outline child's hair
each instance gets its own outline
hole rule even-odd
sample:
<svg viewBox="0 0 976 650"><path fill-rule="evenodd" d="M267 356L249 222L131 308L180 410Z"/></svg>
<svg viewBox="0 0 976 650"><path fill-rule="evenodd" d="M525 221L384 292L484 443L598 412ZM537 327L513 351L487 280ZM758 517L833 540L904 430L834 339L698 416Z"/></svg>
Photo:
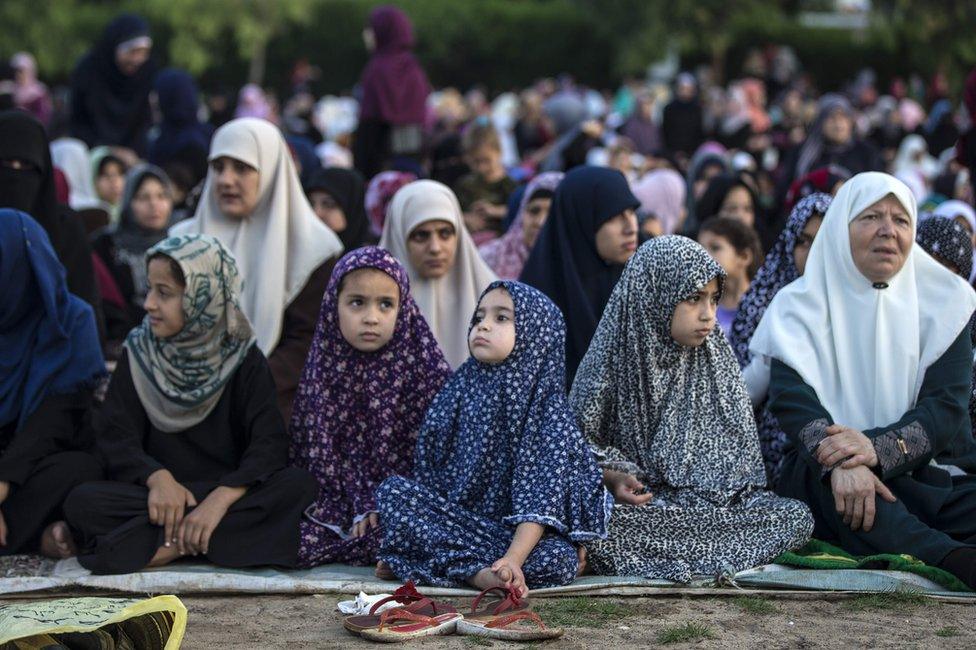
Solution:
<svg viewBox="0 0 976 650"><path fill-rule="evenodd" d="M107 154L99 161L96 172L96 176L101 176L107 173L107 167L111 164L117 165L123 175L128 170L122 159L113 154Z"/></svg>
<svg viewBox="0 0 976 650"><path fill-rule="evenodd" d="M763 262L763 253L758 235L753 228L736 219L718 216L707 219L701 226L699 233L708 232L726 239L740 255L747 251L752 251L752 261L747 270L747 274L750 281L754 278Z"/></svg>
<svg viewBox="0 0 976 650"><path fill-rule="evenodd" d="M464 133L462 139L462 150L465 155L470 155L483 148L487 147L499 152L501 151L501 143L497 132L493 125L489 124L474 123Z"/></svg>
<svg viewBox="0 0 976 650"><path fill-rule="evenodd" d="M159 259L164 260L169 262L171 273L177 284L184 288L186 287L186 280L183 272L178 262L168 255L161 252L157 252L150 256L147 261L147 265L154 260Z"/></svg>

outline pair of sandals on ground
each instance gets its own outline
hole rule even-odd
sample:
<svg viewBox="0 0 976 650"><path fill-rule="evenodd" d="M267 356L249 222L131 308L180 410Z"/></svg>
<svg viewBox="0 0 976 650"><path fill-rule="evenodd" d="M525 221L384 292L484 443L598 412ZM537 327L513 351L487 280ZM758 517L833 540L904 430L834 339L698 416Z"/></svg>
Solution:
<svg viewBox="0 0 976 650"><path fill-rule="evenodd" d="M429 598L419 592L411 580L391 595L376 602L371 608L369 614L345 617L343 624L348 631L365 639L378 642L400 642L428 636L457 634L512 641L534 641L554 639L563 635L563 629L547 627L537 613L532 610L528 599L521 597L517 589L509 587L492 587L481 592L473 601L469 612L462 614L452 605ZM377 613L381 607L391 601L401 605Z"/></svg>

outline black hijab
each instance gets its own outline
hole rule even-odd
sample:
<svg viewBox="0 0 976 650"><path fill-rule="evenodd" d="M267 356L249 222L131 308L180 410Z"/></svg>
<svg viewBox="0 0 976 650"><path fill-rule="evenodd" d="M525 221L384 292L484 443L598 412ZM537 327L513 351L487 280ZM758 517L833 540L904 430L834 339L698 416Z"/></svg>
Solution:
<svg viewBox="0 0 976 650"><path fill-rule="evenodd" d="M146 135L152 119L148 99L157 69L151 58L132 75L125 75L116 65L116 50L119 45L141 36L149 36L149 24L139 16L131 14L121 14L106 27L97 43L81 60L75 69L72 81L72 134L84 140L89 146L116 145L130 147L143 156L147 149Z"/></svg>
<svg viewBox="0 0 976 650"><path fill-rule="evenodd" d="M96 313L96 319L100 319L100 301L95 281L88 239L83 225L73 211L58 204L56 196L53 166L46 132L40 122L23 110L0 111L0 160L15 159L29 163L27 169L14 169L0 164L0 208L11 208L27 213L44 228L60 261L65 268L69 291L92 305Z"/></svg>
<svg viewBox="0 0 976 650"><path fill-rule="evenodd" d="M607 302L623 270L623 265L608 264L598 255L595 236L604 223L628 209L635 209L641 204L631 191L624 175L615 169L587 166L580 166L568 172L556 190L550 213L519 279L543 292L563 311L567 325L567 386L569 386L595 332Z"/></svg>
<svg viewBox="0 0 976 650"><path fill-rule="evenodd" d="M314 190L324 191L330 195L344 212L346 220L346 228L341 232L336 233L342 242L346 253L369 243L370 226L365 209L365 181L358 171L350 169L332 167L314 170L305 184L304 190L307 196Z"/></svg>
<svg viewBox="0 0 976 650"><path fill-rule="evenodd" d="M60 210L56 196L53 168L47 136L41 123L28 113L17 110L0 112L0 160L17 159L29 163L29 168L16 170L5 166L0 166L0 207L12 208L26 213L31 216L44 228L56 251L62 246L65 235L59 227Z"/></svg>

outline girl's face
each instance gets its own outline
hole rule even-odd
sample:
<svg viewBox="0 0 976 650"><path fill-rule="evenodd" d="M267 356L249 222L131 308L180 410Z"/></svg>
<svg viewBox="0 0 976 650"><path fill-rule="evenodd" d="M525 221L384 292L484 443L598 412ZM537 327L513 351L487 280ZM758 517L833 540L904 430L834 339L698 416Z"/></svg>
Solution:
<svg viewBox="0 0 976 650"><path fill-rule="evenodd" d="M522 212L523 240L526 246L531 250L547 218L552 202L552 198L537 198L528 202Z"/></svg>
<svg viewBox="0 0 976 650"><path fill-rule="evenodd" d="M356 349L363 352L374 352L384 347L393 338L400 302L399 287L391 277L378 269L362 268L350 272L343 277L338 297L338 312L340 332L345 340Z"/></svg>
<svg viewBox="0 0 976 650"><path fill-rule="evenodd" d="M710 282L675 307L672 318L670 332L673 339L680 345L686 347L699 347L715 327L717 308L720 296L718 278L713 278Z"/></svg>
<svg viewBox="0 0 976 650"><path fill-rule="evenodd" d="M457 248L457 233L453 224L443 220L432 220L420 224L409 233L407 240L407 247L410 264L423 279L435 279L445 276L454 265Z"/></svg>
<svg viewBox="0 0 976 650"><path fill-rule="evenodd" d="M158 338L167 338L178 334L184 326L183 298L185 287L174 274L171 259L161 255L150 260L148 266L148 290L143 306L149 318L151 331Z"/></svg>
<svg viewBox="0 0 976 650"><path fill-rule="evenodd" d="M257 205L259 198L259 174L257 170L244 162L227 156L221 156L210 163L211 170L214 176L213 191L217 200L219 208L224 215L233 220L242 220L252 214Z"/></svg>
<svg viewBox="0 0 976 650"><path fill-rule="evenodd" d="M636 213L633 209L628 209L602 224L595 236L597 252L602 259L609 264L625 264L637 249L638 233Z"/></svg>
<svg viewBox="0 0 976 650"><path fill-rule="evenodd" d="M95 181L95 188L99 198L114 206L120 202L124 191L125 181L125 171L119 163L112 161L103 165Z"/></svg>
<svg viewBox="0 0 976 650"><path fill-rule="evenodd" d="M735 278L747 276L747 270L752 261L752 252L748 250L740 252L724 237L709 231L701 231L697 241L702 245L715 261L719 263L729 276Z"/></svg>
<svg viewBox="0 0 976 650"><path fill-rule="evenodd" d="M147 176L140 185L138 190L133 197L131 204L133 218L138 225L149 230L161 230L165 228L169 221L173 205L172 199L164 186L158 179Z"/></svg>
<svg viewBox="0 0 976 650"><path fill-rule="evenodd" d="M954 220L962 226L964 230L968 233L973 243L974 247L976 247L976 233L974 233L972 226L965 216L959 215L954 217Z"/></svg>
<svg viewBox="0 0 976 650"><path fill-rule="evenodd" d="M341 207L330 194L322 190L312 190L308 198L317 217L327 226L336 233L341 233L347 228L347 222L345 214Z"/></svg>
<svg viewBox="0 0 976 650"><path fill-rule="evenodd" d="M486 294L478 305L474 318L474 325L469 334L469 346L472 356L480 362L493 365L500 364L508 358L514 348L516 335L514 303L509 293L503 288L499 287Z"/></svg>
<svg viewBox="0 0 976 650"><path fill-rule="evenodd" d="M822 223L822 216L813 214L807 222L796 241L793 255L796 268L800 276L804 275L806 262L813 242L819 230Z"/></svg>
<svg viewBox="0 0 976 650"><path fill-rule="evenodd" d="M730 218L738 220L751 227L754 226L755 216L755 208L753 204L751 196L747 189L741 186L736 186L730 190L723 201L718 216Z"/></svg>

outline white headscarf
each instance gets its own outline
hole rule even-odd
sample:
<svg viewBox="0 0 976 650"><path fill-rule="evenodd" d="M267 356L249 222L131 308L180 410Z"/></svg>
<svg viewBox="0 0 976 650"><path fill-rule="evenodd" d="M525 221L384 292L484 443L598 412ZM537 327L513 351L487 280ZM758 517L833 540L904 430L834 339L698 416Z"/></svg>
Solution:
<svg viewBox="0 0 976 650"><path fill-rule="evenodd" d="M914 244L917 210L911 191L894 177L879 172L865 172L847 181L833 200L809 254L804 275L778 292L764 315L749 346L752 354L778 359L796 371L811 386L835 422L862 430L894 423L915 404L926 370L943 355L967 324L976 306L976 292ZM891 193L904 206L912 221L912 247L902 269L888 283L888 288L877 289L855 266L850 247L849 223L862 211Z"/></svg>
<svg viewBox="0 0 976 650"><path fill-rule="evenodd" d="M217 237L234 255L244 278L244 287L241 299L242 309L254 327L259 348L267 355L276 347L281 337L284 310L301 291L312 273L327 260L340 254L344 248L336 235L316 217L304 194L290 153L278 129L267 121L255 118L241 118L230 121L215 133L209 156L210 161L225 156L244 162L259 171L259 199L253 213L242 220L230 219L221 212L216 195L216 179L213 170L208 172L202 200L193 219L176 224L170 231L171 235L202 233Z"/></svg>
<svg viewBox="0 0 976 650"><path fill-rule="evenodd" d="M395 194L389 206L380 244L401 261L407 269L413 296L452 368L460 366L469 356L468 341L468 327L483 289L497 278L480 256L474 243L463 224L460 206L455 195L447 186L435 181L422 180L407 184ZM425 279L411 266L407 245L407 237L420 224L436 220L451 222L457 233L457 250L453 267L441 278Z"/></svg>
<svg viewBox="0 0 976 650"><path fill-rule="evenodd" d="M81 210L105 206L95 193L89 150L86 144L80 140L73 138L59 138L50 144L51 155L53 164L63 172L68 182L70 191L69 198L69 205L72 209Z"/></svg>

